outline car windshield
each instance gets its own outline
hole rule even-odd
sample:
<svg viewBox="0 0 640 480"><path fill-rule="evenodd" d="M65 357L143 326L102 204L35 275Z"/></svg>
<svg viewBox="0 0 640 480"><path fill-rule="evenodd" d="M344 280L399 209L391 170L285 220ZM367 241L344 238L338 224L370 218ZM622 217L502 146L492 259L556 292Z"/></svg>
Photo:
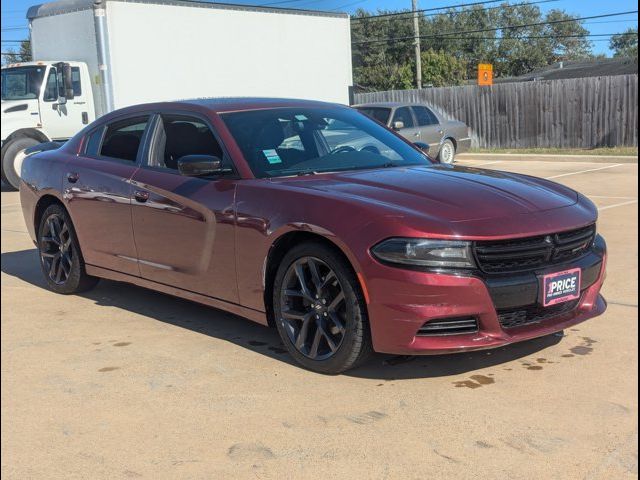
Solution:
<svg viewBox="0 0 640 480"><path fill-rule="evenodd" d="M429 158L385 128L353 109L339 107L313 108L282 108L226 113L222 117L249 164L255 176L259 178L289 176L327 172L402 166L433 165Z"/></svg>
<svg viewBox="0 0 640 480"><path fill-rule="evenodd" d="M388 123L391 109L387 108L375 107L357 107L358 110L364 114L376 120L381 123L386 125Z"/></svg>
<svg viewBox="0 0 640 480"><path fill-rule="evenodd" d="M2 69L1 76L1 96L2 100L18 100L35 99L39 97L41 87L45 71L45 66L27 66L25 67L19 67Z"/></svg>

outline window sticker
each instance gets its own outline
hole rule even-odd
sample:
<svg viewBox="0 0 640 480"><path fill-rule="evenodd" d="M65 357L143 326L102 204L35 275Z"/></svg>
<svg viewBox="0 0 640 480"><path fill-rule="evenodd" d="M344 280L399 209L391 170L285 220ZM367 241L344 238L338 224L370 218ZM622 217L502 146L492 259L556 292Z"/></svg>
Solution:
<svg viewBox="0 0 640 480"><path fill-rule="evenodd" d="M282 161L277 152L275 149L271 149L267 150L263 150L263 154L264 154L269 164L278 164L282 163Z"/></svg>
<svg viewBox="0 0 640 480"><path fill-rule="evenodd" d="M304 115L300 114L299 115L295 115L295 118L299 121L305 121L309 119Z"/></svg>

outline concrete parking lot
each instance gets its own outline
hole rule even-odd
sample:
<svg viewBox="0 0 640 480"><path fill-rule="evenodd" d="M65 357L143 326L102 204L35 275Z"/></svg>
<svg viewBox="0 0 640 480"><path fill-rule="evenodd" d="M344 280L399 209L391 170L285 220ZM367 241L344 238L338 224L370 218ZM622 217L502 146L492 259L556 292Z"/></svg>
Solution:
<svg viewBox="0 0 640 480"><path fill-rule="evenodd" d="M18 479L149 478L153 479L322 478L422 479L427 478L618 479L637 478L637 377L638 329L637 264L638 164L560 162L494 161L483 159L462 164L519 172L553 179L589 195L600 208L599 230L608 240L610 256L605 295L610 304L606 314L558 335L492 351L469 354L431 357L375 356L367 366L336 377L317 375L295 366L283 349L276 332L225 313L132 286L105 281L84 296L59 296L45 289L34 247L26 233L17 193L2 191L2 339L2 477Z"/></svg>

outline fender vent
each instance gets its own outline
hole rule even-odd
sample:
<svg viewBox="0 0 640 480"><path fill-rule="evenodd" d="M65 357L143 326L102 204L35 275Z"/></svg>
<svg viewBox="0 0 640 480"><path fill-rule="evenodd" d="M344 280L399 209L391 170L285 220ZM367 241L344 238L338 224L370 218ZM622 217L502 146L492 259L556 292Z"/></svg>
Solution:
<svg viewBox="0 0 640 480"><path fill-rule="evenodd" d="M478 320L474 317L458 317L454 318L434 320L425 323L417 332L417 336L434 336L455 335L476 333L478 330Z"/></svg>

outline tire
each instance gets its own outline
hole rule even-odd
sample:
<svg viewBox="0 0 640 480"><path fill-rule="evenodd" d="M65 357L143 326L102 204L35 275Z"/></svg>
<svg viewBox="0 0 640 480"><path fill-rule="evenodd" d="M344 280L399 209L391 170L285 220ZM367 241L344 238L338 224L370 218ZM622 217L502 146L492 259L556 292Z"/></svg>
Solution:
<svg viewBox="0 0 640 480"><path fill-rule="evenodd" d="M453 143L450 139L446 139L441 146L438 155L438 162L445 164L453 164L455 160L455 147Z"/></svg>
<svg viewBox="0 0 640 480"><path fill-rule="evenodd" d="M285 255L276 273L273 290L273 299L275 322L280 336L288 351L299 364L310 370L325 374L337 374L360 365L365 362L372 352L372 345L365 303L358 280L345 260L331 248L319 242L309 242L295 246ZM305 279L307 290L301 287L300 274ZM318 273L314 278L312 268Z"/></svg>
<svg viewBox="0 0 640 480"><path fill-rule="evenodd" d="M61 204L53 204L48 207L42 215L38 229L38 249L41 269L49 288L56 293L65 294L79 293L93 288L98 283L98 278L90 276L86 272L84 262L73 225L66 209Z"/></svg>
<svg viewBox="0 0 640 480"><path fill-rule="evenodd" d="M14 190L18 190L20 182L20 166L15 164L17 159L20 165L24 157L23 153L25 149L41 143L37 140L30 137L18 137L7 142L2 149L2 158L1 175L2 181Z"/></svg>

